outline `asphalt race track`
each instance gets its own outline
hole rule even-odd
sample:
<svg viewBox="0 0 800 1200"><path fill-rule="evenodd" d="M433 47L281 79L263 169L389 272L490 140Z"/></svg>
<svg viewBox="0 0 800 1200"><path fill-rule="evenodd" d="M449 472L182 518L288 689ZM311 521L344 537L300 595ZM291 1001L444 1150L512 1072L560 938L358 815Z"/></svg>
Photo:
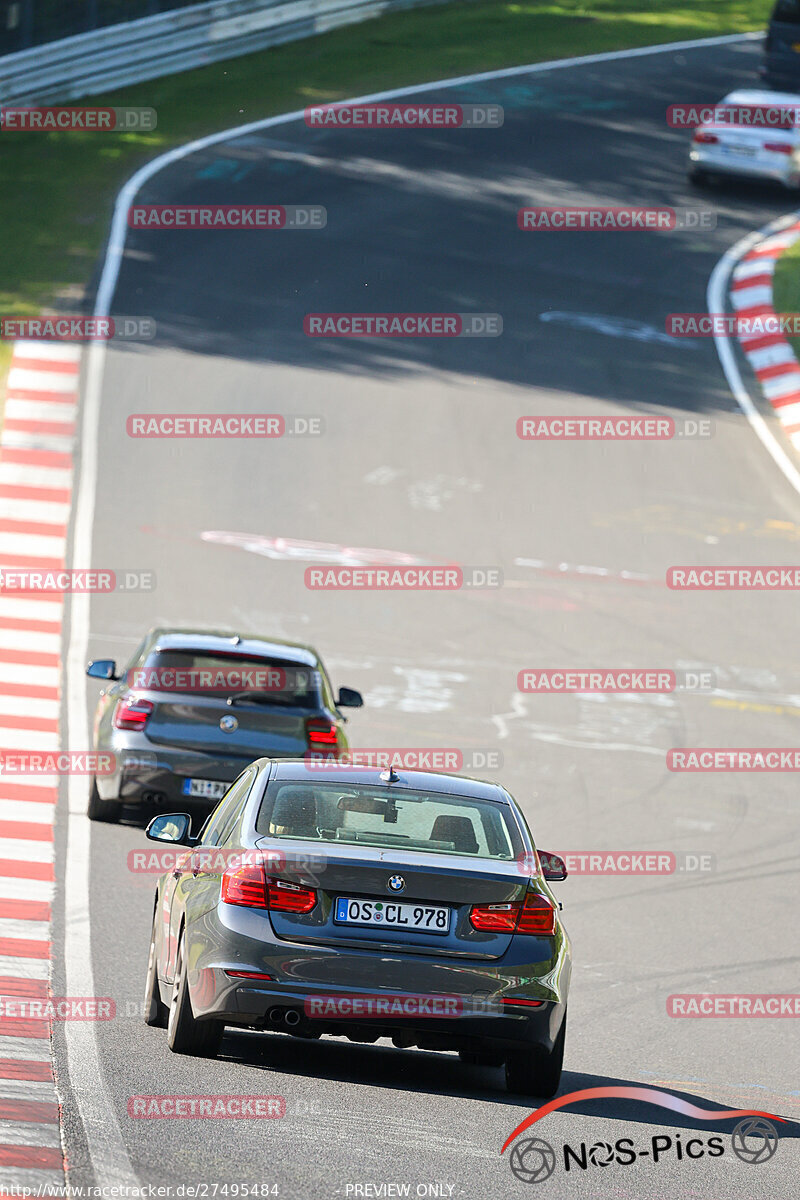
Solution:
<svg viewBox="0 0 800 1200"><path fill-rule="evenodd" d="M108 352L103 380L93 564L155 571L156 590L97 597L91 602L91 655L125 659L152 623L222 626L309 641L322 651L336 683L362 689L367 705L350 719L354 746L459 747L466 756L501 752L499 778L523 804L539 847L560 851L647 849L709 855L712 869L655 877L573 876L559 887L575 958L562 1093L606 1084L661 1086L705 1108L753 1108L800 1117L797 1032L792 1020L679 1020L666 1016L670 993L793 993L800 953L795 931L798 791L792 775L672 774L665 753L674 746L790 746L798 742L797 605L792 593L680 593L663 585L671 564L795 563L800 535L800 503L735 407L710 340L668 342L662 336L667 312L704 312L708 276L729 245L793 207L785 192L739 184L693 192L684 177L688 133L666 128L665 107L683 100L711 101L756 79L759 46L753 42L642 56L472 84L422 97L505 106L499 131L311 131L301 120L215 145L156 174L137 197L141 203L322 203L329 214L324 232L130 231L112 311L156 318L156 340ZM130 824L91 828L90 910L95 993L115 998L119 1019L96 1025L104 1080L135 1176L148 1185L273 1183L287 1200L397 1195L481 1198L531 1195L499 1148L535 1104L506 1095L501 1070L466 1066L454 1055L229 1033L218 1062L171 1055L163 1032L145 1027L140 1015L154 880L128 871L127 852L144 845L142 830ZM549 1115L533 1131L559 1149L632 1138L638 1154L655 1137L725 1136L722 1157L638 1156L635 1163L556 1170L541 1190L550 1196L787 1199L796 1193L798 1124L783 1125L777 1154L766 1164L743 1163L730 1152L731 1121L706 1122L628 1100L592 1100ZM500 568L504 587L452 593L313 592L303 585L308 559L276 555L269 538L398 551L420 559ZM629 697L524 696L517 690L517 672L531 666L679 667L714 671L717 691ZM717 229L660 233L523 233L515 223L522 204L710 205ZM505 332L498 338L355 340L306 338L303 316L326 311L501 313ZM125 431L129 414L176 411L321 415L323 436L274 440L132 440ZM710 417L714 436L663 442L524 443L515 434L520 415L562 414ZM286 1117L275 1121L131 1120L126 1102L136 1094L272 1094L286 1097ZM57 1054L73 1183L95 1178L58 1028ZM98 685L87 680L89 719Z"/></svg>

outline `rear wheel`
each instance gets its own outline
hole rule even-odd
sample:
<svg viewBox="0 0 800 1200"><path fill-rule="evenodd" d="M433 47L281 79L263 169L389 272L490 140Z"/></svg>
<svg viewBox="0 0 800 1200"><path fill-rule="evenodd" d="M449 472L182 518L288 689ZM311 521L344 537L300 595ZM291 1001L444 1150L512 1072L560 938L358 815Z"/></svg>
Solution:
<svg viewBox="0 0 800 1200"><path fill-rule="evenodd" d="M544 1098L553 1097L558 1089L561 1077L565 1042L566 1013L562 1025L551 1052L540 1047L517 1051L506 1063L505 1070L507 1090L513 1093Z"/></svg>
<svg viewBox="0 0 800 1200"><path fill-rule="evenodd" d="M709 186L710 178L708 172L700 168L694 168L689 170L688 177L691 184L696 187L703 188Z"/></svg>
<svg viewBox="0 0 800 1200"><path fill-rule="evenodd" d="M117 800L104 801L98 791L96 779L93 778L87 810L87 814L90 820L111 823L119 822L123 805Z"/></svg>
<svg viewBox="0 0 800 1200"><path fill-rule="evenodd" d="M182 932L178 948L172 998L169 1011L167 1040L170 1049L176 1053L205 1057L215 1057L218 1051L223 1033L223 1024L216 1020L197 1021L193 1014L188 987L185 947L185 936Z"/></svg>
<svg viewBox="0 0 800 1200"><path fill-rule="evenodd" d="M144 996L144 1020L147 1025L162 1028L167 1028L169 1009L161 999L157 974L156 933L157 914L154 919L151 937Z"/></svg>

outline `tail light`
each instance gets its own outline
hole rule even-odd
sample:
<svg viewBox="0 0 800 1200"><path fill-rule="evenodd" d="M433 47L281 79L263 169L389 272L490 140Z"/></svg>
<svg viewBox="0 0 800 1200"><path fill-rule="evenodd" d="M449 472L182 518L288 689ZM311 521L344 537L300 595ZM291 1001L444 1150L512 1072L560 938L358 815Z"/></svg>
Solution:
<svg viewBox="0 0 800 1200"><path fill-rule="evenodd" d="M242 970L230 970L226 969L224 973L227 977L251 980L273 980L274 976L266 973Z"/></svg>
<svg viewBox="0 0 800 1200"><path fill-rule="evenodd" d="M153 703L135 696L131 696L118 701L114 711L113 720L114 727L118 729L140 731L144 730L147 721L153 710Z"/></svg>
<svg viewBox="0 0 800 1200"><path fill-rule="evenodd" d="M328 756L338 756L338 727L329 721L319 718L309 718L306 722L306 734L309 751L323 752Z"/></svg>
<svg viewBox="0 0 800 1200"><path fill-rule="evenodd" d="M479 931L513 933L516 928L520 905L517 902L491 905L479 905L473 906L470 912L470 920L473 927Z"/></svg>
<svg viewBox="0 0 800 1200"><path fill-rule="evenodd" d="M769 142L764 144L764 150L779 153L790 155L792 154L794 147L792 143L779 143Z"/></svg>
<svg viewBox="0 0 800 1200"><path fill-rule="evenodd" d="M532 934L548 936L554 934L556 914L552 904L543 896L535 892L528 892L523 903L515 902L491 905L474 905L470 911L470 921L474 929L483 932L498 932Z"/></svg>
<svg viewBox="0 0 800 1200"><path fill-rule="evenodd" d="M553 935L555 931L555 923L556 915L553 906L544 896L534 892L529 892L526 896L522 906L516 931L517 933L546 935Z"/></svg>
<svg viewBox="0 0 800 1200"><path fill-rule="evenodd" d="M267 908L267 896L266 879L263 864L259 862L250 862L237 867L228 868L223 872L221 880L221 901L228 903L246 907Z"/></svg>
<svg viewBox="0 0 800 1200"><path fill-rule="evenodd" d="M544 1001L540 1000L534 1000L523 998L502 998L501 1003L506 1006L512 1007L533 1008L538 1008L544 1006ZM226 972L229 974L232 972Z"/></svg>
<svg viewBox="0 0 800 1200"><path fill-rule="evenodd" d="M694 135L693 140L695 143L708 144L714 144L719 142L719 137L715 134L698 130Z"/></svg>
<svg viewBox="0 0 800 1200"><path fill-rule="evenodd" d="M317 892L312 888L282 880L269 878L267 886L267 905L270 910L293 913L310 913L317 903Z"/></svg>

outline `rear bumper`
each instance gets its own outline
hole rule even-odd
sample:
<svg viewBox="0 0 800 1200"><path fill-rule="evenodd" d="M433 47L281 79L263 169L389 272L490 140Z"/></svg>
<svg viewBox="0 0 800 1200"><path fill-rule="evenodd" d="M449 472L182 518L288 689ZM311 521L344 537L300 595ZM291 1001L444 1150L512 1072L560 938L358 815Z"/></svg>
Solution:
<svg viewBox="0 0 800 1200"><path fill-rule="evenodd" d="M759 75L767 84L791 91L796 91L800 86L800 54L792 52L766 52L762 63L759 69Z"/></svg>
<svg viewBox="0 0 800 1200"><path fill-rule="evenodd" d="M172 811L185 809L187 805L209 810L217 800L186 797L181 788L186 777L232 783L251 760L246 758L214 756L195 751L178 750L155 744L139 733L128 736L124 735L103 750L109 750L115 756L115 769L112 774L97 777L98 792L103 800L120 800L130 806L147 806Z"/></svg>
<svg viewBox="0 0 800 1200"><path fill-rule="evenodd" d="M424 998L386 992L376 1001L374 992L360 1002L356 993L339 989L282 989L267 984L262 988L245 984L217 997L202 1015L208 1019L222 1019L226 1025L285 1032L312 1038L323 1034L370 1042L383 1037L403 1046L440 1050L495 1051L499 1057L512 1050L539 1047L549 1051L557 1037L566 1011L566 1003L545 1003L539 1008L504 1011L499 1005L471 1003L464 997L463 1009L439 996L428 997L431 1015L427 1015ZM414 1015L392 1015L392 1010L414 1009ZM287 1023L286 1016L291 1013L298 1018L294 1024ZM433 1015L449 1007L452 1016Z"/></svg>
<svg viewBox="0 0 800 1200"><path fill-rule="evenodd" d="M785 156L785 161L773 166L761 163L755 163L724 156L717 151L700 147L692 148L689 157L690 170L705 170L709 173L742 178L759 179L779 183L787 187L796 186L798 177L798 166L790 156Z"/></svg>

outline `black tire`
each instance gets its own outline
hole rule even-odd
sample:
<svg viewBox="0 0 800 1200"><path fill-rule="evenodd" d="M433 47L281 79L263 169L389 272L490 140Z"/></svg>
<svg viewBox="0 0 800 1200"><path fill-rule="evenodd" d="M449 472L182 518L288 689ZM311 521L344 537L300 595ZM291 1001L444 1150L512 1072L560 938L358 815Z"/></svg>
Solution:
<svg viewBox="0 0 800 1200"><path fill-rule="evenodd" d="M548 1099L555 1095L560 1085L565 1043L566 1013L552 1051L548 1052L541 1047L518 1051L506 1061L505 1070L507 1091L514 1093Z"/></svg>
<svg viewBox="0 0 800 1200"><path fill-rule="evenodd" d="M197 1021L194 1016L189 995L185 957L185 937L182 931L177 952L175 978L167 1025L167 1040L170 1049L175 1053L201 1057L215 1057L219 1049L223 1031L223 1023L215 1020Z"/></svg>
<svg viewBox="0 0 800 1200"><path fill-rule="evenodd" d="M111 823L118 823L120 819L123 805L117 800L106 801L101 798L97 786L97 780L93 778L87 810L87 814L90 820Z"/></svg>
<svg viewBox="0 0 800 1200"><path fill-rule="evenodd" d="M690 184L697 188L704 188L709 186L710 180L709 174L705 170L697 168L689 171L688 176Z"/></svg>
<svg viewBox="0 0 800 1200"><path fill-rule="evenodd" d="M147 1025L160 1028L166 1028L168 1023L169 1008L161 999L157 976L156 953L155 949L156 917L154 917L153 928L151 936L144 996L144 1020Z"/></svg>

